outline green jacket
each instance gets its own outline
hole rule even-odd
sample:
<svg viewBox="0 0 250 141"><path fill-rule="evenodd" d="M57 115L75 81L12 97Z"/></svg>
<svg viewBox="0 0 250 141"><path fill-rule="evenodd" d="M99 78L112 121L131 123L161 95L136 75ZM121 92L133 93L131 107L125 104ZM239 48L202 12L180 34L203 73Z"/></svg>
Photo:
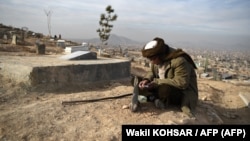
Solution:
<svg viewBox="0 0 250 141"><path fill-rule="evenodd" d="M164 60L164 64L166 68L165 77L165 79L159 79L158 72L158 65L151 65L151 71L148 72L144 78L144 79L148 79L155 82L155 83L159 85L164 84L170 85L177 88L182 90L183 94L185 94L189 97L190 96L194 98L197 103L198 97L197 77L195 71L196 67L191 57L186 53L180 49L176 49L170 48L169 53L165 56Z"/></svg>

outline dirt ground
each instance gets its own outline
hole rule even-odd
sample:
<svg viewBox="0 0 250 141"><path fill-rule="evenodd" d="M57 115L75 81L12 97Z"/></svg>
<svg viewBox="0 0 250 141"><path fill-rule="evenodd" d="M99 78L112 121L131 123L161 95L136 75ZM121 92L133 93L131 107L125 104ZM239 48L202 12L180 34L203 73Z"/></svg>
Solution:
<svg viewBox="0 0 250 141"><path fill-rule="evenodd" d="M26 89L20 84L14 84L11 80L0 75L0 141L77 141L112 141L121 140L121 127L125 124L189 124L193 125L200 124L250 124L250 110L245 104L239 96L239 92L250 92L250 86L236 85L231 83L202 79L198 79L199 95L199 103L194 118L190 118L182 113L178 107L169 107L163 110L156 109L152 103L142 103L140 111L136 113L132 113L128 107L130 102L131 96L124 97L117 99L107 100L96 102L92 102L80 103L72 105L63 105L62 101L82 100L116 96L130 93L134 90L130 83L130 79L112 82L103 86L97 87L92 85L70 88L62 88L52 91L48 91L44 88L34 90L30 89ZM14 52L7 52L2 49L0 55L34 55L34 51L29 50ZM132 64L131 70L134 69Z"/></svg>

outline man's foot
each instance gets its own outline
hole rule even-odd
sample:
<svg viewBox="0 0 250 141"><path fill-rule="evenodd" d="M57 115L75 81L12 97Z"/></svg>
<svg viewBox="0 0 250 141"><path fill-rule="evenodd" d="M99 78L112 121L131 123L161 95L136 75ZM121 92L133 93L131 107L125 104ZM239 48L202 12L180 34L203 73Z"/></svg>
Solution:
<svg viewBox="0 0 250 141"><path fill-rule="evenodd" d="M156 98L154 95L149 95L151 96L147 96L147 101L150 102L154 102Z"/></svg>
<svg viewBox="0 0 250 141"><path fill-rule="evenodd" d="M154 103L156 107L161 109L165 109L165 105L164 102L163 102L159 99L155 99Z"/></svg>
<svg viewBox="0 0 250 141"><path fill-rule="evenodd" d="M139 108L139 102L135 103L130 103L129 107L132 112L137 112Z"/></svg>
<svg viewBox="0 0 250 141"><path fill-rule="evenodd" d="M190 117L194 117L194 116L191 111L189 107L185 106L181 107L182 112L189 116Z"/></svg>

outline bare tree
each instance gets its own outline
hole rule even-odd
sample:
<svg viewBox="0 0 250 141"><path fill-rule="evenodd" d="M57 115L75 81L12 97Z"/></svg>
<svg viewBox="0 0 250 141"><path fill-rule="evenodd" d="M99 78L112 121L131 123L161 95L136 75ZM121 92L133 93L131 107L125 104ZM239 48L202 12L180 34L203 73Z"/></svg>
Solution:
<svg viewBox="0 0 250 141"><path fill-rule="evenodd" d="M51 36L51 19L52 11L50 10L44 10L45 13L47 17L47 22L49 34L50 38Z"/></svg>

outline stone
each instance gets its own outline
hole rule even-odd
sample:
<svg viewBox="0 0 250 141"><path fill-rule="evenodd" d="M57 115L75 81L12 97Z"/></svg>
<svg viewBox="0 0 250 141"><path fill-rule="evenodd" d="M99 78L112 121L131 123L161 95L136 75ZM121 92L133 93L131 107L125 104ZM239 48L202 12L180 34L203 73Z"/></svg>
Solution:
<svg viewBox="0 0 250 141"><path fill-rule="evenodd" d="M57 40L56 44L58 48L59 47L65 48L66 44L65 46L65 40ZM60 36L59 35L59 37L60 37Z"/></svg>
<svg viewBox="0 0 250 141"><path fill-rule="evenodd" d="M241 98L246 105L246 107L247 105L249 109L250 107L250 93L239 93L240 98Z"/></svg>
<svg viewBox="0 0 250 141"><path fill-rule="evenodd" d="M36 53L39 54L45 54L45 48L46 48L45 44L36 44Z"/></svg>
<svg viewBox="0 0 250 141"><path fill-rule="evenodd" d="M123 104L122 109L129 109L129 105L124 105Z"/></svg>
<svg viewBox="0 0 250 141"><path fill-rule="evenodd" d="M89 47L87 46L69 46L71 47L66 47L65 49L65 53L72 53L78 51L89 51Z"/></svg>
<svg viewBox="0 0 250 141"><path fill-rule="evenodd" d="M12 40L11 44L16 45L17 39L16 40L16 35L14 35L12 36Z"/></svg>
<svg viewBox="0 0 250 141"><path fill-rule="evenodd" d="M8 38L6 34L4 34L3 38L4 40L8 40Z"/></svg>
<svg viewBox="0 0 250 141"><path fill-rule="evenodd" d="M97 59L97 53L89 51L77 51L70 54L67 54L63 56L60 57L60 59L67 60L86 60L93 59Z"/></svg>
<svg viewBox="0 0 250 141"><path fill-rule="evenodd" d="M8 38L6 34L4 34L3 37L3 43L7 44L8 42Z"/></svg>

